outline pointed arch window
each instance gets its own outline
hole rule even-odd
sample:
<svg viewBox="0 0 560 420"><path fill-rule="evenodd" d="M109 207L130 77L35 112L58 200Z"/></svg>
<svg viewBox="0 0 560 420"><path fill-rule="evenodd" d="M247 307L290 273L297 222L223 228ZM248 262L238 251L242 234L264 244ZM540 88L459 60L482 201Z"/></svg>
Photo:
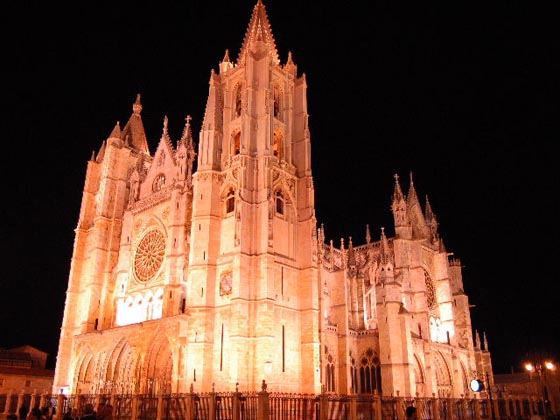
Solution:
<svg viewBox="0 0 560 420"><path fill-rule="evenodd" d="M285 203L283 195L281 191L277 191L275 195L275 203L276 213L282 215L284 215L285 205Z"/></svg>
<svg viewBox="0 0 560 420"><path fill-rule="evenodd" d="M328 353L328 349L326 349L327 355L326 354L325 377L325 387L327 392L335 392L335 363L334 359L332 355Z"/></svg>
<svg viewBox="0 0 560 420"><path fill-rule="evenodd" d="M356 360L352 356L350 364L351 385L351 389L353 393L357 393L358 391L358 386L357 373Z"/></svg>
<svg viewBox="0 0 560 420"><path fill-rule="evenodd" d="M234 191L231 187L226 197L226 214L230 214L230 213L234 212L235 206L235 195Z"/></svg>
<svg viewBox="0 0 560 420"><path fill-rule="evenodd" d="M240 152L240 138L241 134L240 132L236 132L233 136L232 141L232 155L238 155Z"/></svg>
<svg viewBox="0 0 560 420"><path fill-rule="evenodd" d="M277 86L274 87L273 96L273 114L275 118L279 118L280 116L281 102L281 95L280 88Z"/></svg>
<svg viewBox="0 0 560 420"><path fill-rule="evenodd" d="M241 90L241 85L238 85L235 91L235 105L234 110L235 110L234 114L234 118L237 118L241 116L242 109Z"/></svg>
<svg viewBox="0 0 560 420"><path fill-rule="evenodd" d="M360 361L360 393L372 393L376 390L381 394L381 373L380 362L378 356L372 348L366 350Z"/></svg>

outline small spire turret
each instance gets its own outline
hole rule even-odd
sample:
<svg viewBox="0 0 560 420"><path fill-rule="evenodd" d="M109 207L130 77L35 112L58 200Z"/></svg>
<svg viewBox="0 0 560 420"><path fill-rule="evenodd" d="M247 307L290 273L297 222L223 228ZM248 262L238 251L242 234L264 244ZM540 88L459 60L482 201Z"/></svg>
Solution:
<svg viewBox="0 0 560 420"><path fill-rule="evenodd" d="M196 155L190 122L192 118L189 114L185 119L185 126L181 137L178 142L177 149L178 171L178 179L186 179L189 186L192 185L192 177L193 165Z"/></svg>
<svg viewBox="0 0 560 420"><path fill-rule="evenodd" d="M411 231L408 213L408 207L406 198L402 191L399 181L399 177L397 173L394 176L395 181L394 192L393 192L391 209L392 209L395 226L395 237L410 238L411 236Z"/></svg>
<svg viewBox="0 0 560 420"><path fill-rule="evenodd" d="M234 67L234 65L231 60L229 54L229 50L227 49L226 48L224 57L219 66L220 70L220 74L223 74Z"/></svg>
<svg viewBox="0 0 560 420"><path fill-rule="evenodd" d="M352 267L356 265L355 253L354 252L353 246L352 237L349 237L348 252L347 262L347 266Z"/></svg>

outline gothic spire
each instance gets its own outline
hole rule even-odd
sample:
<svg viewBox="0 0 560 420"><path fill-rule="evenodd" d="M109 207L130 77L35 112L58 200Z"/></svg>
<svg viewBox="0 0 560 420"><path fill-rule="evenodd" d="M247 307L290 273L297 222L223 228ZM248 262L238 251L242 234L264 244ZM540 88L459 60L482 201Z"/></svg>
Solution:
<svg viewBox="0 0 560 420"><path fill-rule="evenodd" d="M287 61L284 67L287 71L291 72L295 77L297 73L297 65L294 63L292 53L293 52L289 51Z"/></svg>
<svg viewBox="0 0 560 420"><path fill-rule="evenodd" d="M185 119L185 126L177 147L178 179L186 178L189 187L192 183L192 170L194 159L196 155L190 123L192 118L189 114Z"/></svg>
<svg viewBox="0 0 560 420"><path fill-rule="evenodd" d="M427 195L426 194L425 209L424 216L427 224L431 232L432 240L436 240L438 237L438 224L436 216L432 209Z"/></svg>
<svg viewBox="0 0 560 420"><path fill-rule="evenodd" d="M412 172L410 172L410 183L408 192L407 197L407 203L409 208L411 208L417 205L420 206L420 205L414 185Z"/></svg>
<svg viewBox="0 0 560 420"><path fill-rule="evenodd" d="M166 114L164 117L162 135L161 140L162 140L166 141L171 147L171 141L168 130L168 117Z"/></svg>
<svg viewBox="0 0 560 420"><path fill-rule="evenodd" d="M180 141L185 142L191 142L193 141L192 136L192 132L190 124L190 122L192 118L189 114L185 119L185 125Z"/></svg>
<svg viewBox="0 0 560 420"><path fill-rule="evenodd" d="M227 50L226 48L225 53L223 60L220 62L219 66L220 70L220 74L225 74L228 70L233 68L234 66L230 58L229 52L228 48Z"/></svg>
<svg viewBox="0 0 560 420"><path fill-rule="evenodd" d="M356 261L355 256L352 239L352 237L349 237L348 254L347 261L347 265L348 267L352 267L356 265Z"/></svg>
<svg viewBox="0 0 560 420"><path fill-rule="evenodd" d="M428 196L426 194L425 215L426 220L430 220L433 218L435 218L435 214L434 214L430 204Z"/></svg>
<svg viewBox="0 0 560 420"><path fill-rule="evenodd" d="M393 196L393 203L398 202L404 201L404 195L401 188L399 181L399 177L398 174L394 174L395 184Z"/></svg>
<svg viewBox="0 0 560 420"><path fill-rule="evenodd" d="M126 145L149 155L149 148L141 116L142 106L140 100L140 94L137 94L136 100L133 105L133 112L129 120L125 126L122 133L122 138Z"/></svg>
<svg viewBox="0 0 560 420"><path fill-rule="evenodd" d="M117 121L110 135L109 134L109 138L116 138L121 139L122 132L121 130L119 121Z"/></svg>
<svg viewBox="0 0 560 420"><path fill-rule="evenodd" d="M380 255L379 253L382 264L386 264L391 261L390 260L390 253L388 241L384 231L384 227L381 227L381 231L380 250Z"/></svg>
<svg viewBox="0 0 560 420"><path fill-rule="evenodd" d="M410 172L410 183L407 198L407 205L409 220L411 221L413 230L413 237L418 238L429 239L431 235L430 229L426 222L419 199L418 198L413 179L412 172Z"/></svg>
<svg viewBox="0 0 560 420"><path fill-rule="evenodd" d="M403 193L399 182L399 178L398 174L394 174L395 183L391 208L392 208L393 215L396 229L397 228L401 227L404 228L408 226L408 219L407 204L406 199ZM397 230L397 236L399 236L398 228Z"/></svg>
<svg viewBox="0 0 560 420"><path fill-rule="evenodd" d="M264 47L271 57L274 64L279 64L280 62L274 38L273 37L270 23L268 19L265 7L262 0L258 0L254 7L253 11L238 59L238 63L240 64L244 63L246 55L250 52L260 50Z"/></svg>

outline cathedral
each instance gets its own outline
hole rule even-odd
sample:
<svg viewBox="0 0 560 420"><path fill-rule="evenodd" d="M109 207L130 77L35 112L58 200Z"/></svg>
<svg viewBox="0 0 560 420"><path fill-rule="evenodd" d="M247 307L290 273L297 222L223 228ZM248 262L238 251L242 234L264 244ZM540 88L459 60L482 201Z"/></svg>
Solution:
<svg viewBox="0 0 560 420"><path fill-rule="evenodd" d="M257 0L237 60L233 60L227 50L216 71L211 72L206 107L197 142L193 138L189 116L179 139L170 139L166 116L158 146L152 154L143 124L141 96L135 97L130 118L123 128L118 122L88 162L71 263L53 387L53 393L80 394L107 393L172 393L245 390L259 390L264 379L270 391L295 393L380 394L384 396L459 397L470 395L469 380L493 375L488 345L472 328L469 301L463 289L460 260L450 257L438 232L437 219L428 201L421 205L411 178L405 194L396 175L392 203L395 236L367 231L364 244L325 242L325 231L316 219L305 75L299 75L291 54L281 63L264 3Z"/></svg>

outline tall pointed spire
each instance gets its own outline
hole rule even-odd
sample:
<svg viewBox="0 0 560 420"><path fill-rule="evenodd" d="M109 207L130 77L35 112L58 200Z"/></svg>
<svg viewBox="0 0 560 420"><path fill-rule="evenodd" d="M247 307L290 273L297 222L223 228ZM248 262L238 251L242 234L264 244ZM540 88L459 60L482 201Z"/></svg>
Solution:
<svg viewBox="0 0 560 420"><path fill-rule="evenodd" d="M413 236L417 238L429 239L431 235L430 229L426 222L418 196L414 184L412 170L410 173L410 183L407 198L407 206L410 222L411 220L413 231Z"/></svg>
<svg viewBox="0 0 560 420"><path fill-rule="evenodd" d="M397 236L400 236L404 234L404 232L400 232L398 228L404 228L408 226L407 205L406 198L403 193L399 182L399 178L398 174L394 174L395 183L394 190L392 200L392 206L391 206L393 214Z"/></svg>
<svg viewBox="0 0 560 420"><path fill-rule="evenodd" d="M380 249L380 254L379 252L381 262L382 264L386 264L390 262L391 260L389 246L387 238L384 231L384 227L381 227Z"/></svg>
<svg viewBox="0 0 560 420"><path fill-rule="evenodd" d="M420 206L416 190L414 186L412 171L410 173L410 183L408 192L407 197L407 203L409 208L411 208L417 205Z"/></svg>
<svg viewBox="0 0 560 420"><path fill-rule="evenodd" d="M347 266L350 267L355 266L356 264L356 262L354 250L353 246L352 237L349 237L348 253L347 260Z"/></svg>
<svg viewBox="0 0 560 420"><path fill-rule="evenodd" d="M432 240L434 240L438 238L438 224L436 216L432 209L432 208L427 195L426 196L425 207L425 211L424 216L426 220L426 222L430 230L432 236Z"/></svg>
<svg viewBox="0 0 560 420"><path fill-rule="evenodd" d="M147 154L149 154L149 149L147 140L141 116L142 106L140 101L141 95L137 94L136 100L133 105L133 113L124 128L122 133L122 137L126 144L134 148Z"/></svg>
<svg viewBox="0 0 560 420"><path fill-rule="evenodd" d="M401 188L399 181L399 176L398 174L394 174L395 184L393 196L393 201L396 202L404 201L404 195Z"/></svg>
<svg viewBox="0 0 560 420"><path fill-rule="evenodd" d="M162 135L161 140L167 141L170 146L171 144L171 140L169 135L168 126L169 123L167 115L164 115L163 127L162 131Z"/></svg>
<svg viewBox="0 0 560 420"><path fill-rule="evenodd" d="M188 186L192 185L192 179L193 163L196 155L190 122L192 118L189 114L185 119L185 126L181 137L178 143L177 149L178 171L178 179L186 178Z"/></svg>
<svg viewBox="0 0 560 420"><path fill-rule="evenodd" d="M266 48L275 65L280 63L279 57L274 38L272 34L270 22L269 22L265 7L262 1L258 0L254 7L253 11L238 59L238 64L244 63L246 55L251 51L262 49L262 44Z"/></svg>

